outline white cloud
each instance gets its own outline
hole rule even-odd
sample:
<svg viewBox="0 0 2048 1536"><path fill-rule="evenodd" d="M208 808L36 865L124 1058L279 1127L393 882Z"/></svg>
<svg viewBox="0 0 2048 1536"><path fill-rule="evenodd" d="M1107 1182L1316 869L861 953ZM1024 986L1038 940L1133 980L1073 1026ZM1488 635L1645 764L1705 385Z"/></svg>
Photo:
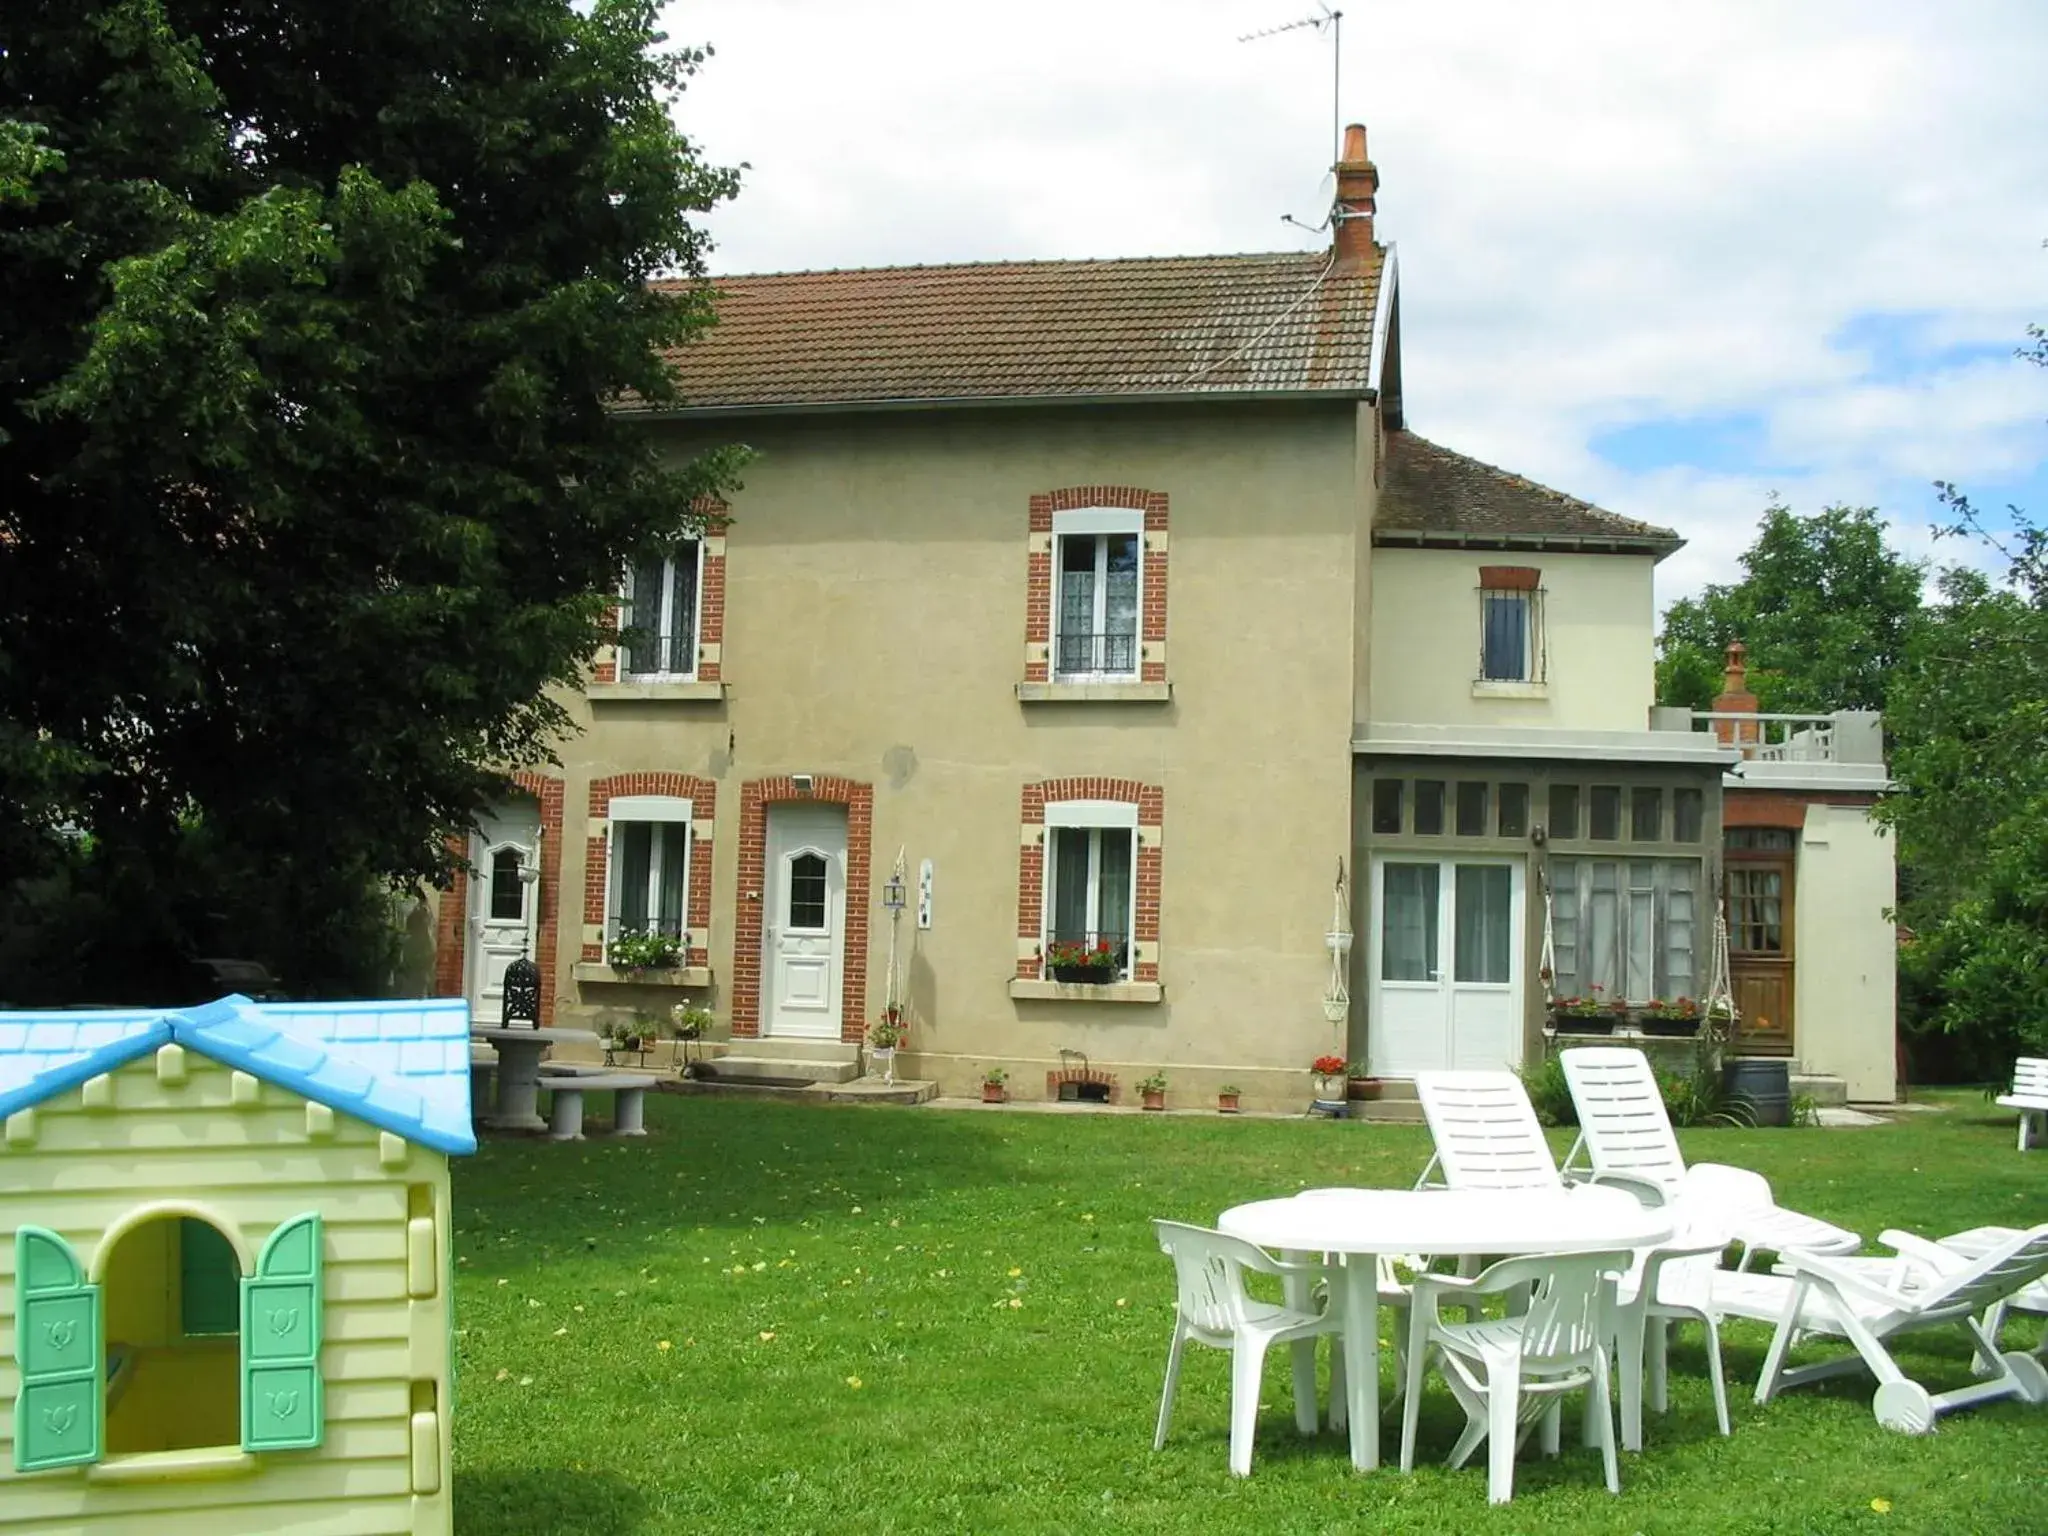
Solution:
<svg viewBox="0 0 2048 1536"><path fill-rule="evenodd" d="M2046 373L2001 361L1940 359L1941 347L2017 343L2047 280L2048 12L2034 0L1801 0L1379 0L1346 16L1343 118L1367 121L1383 180L1378 231L1401 245L1407 398L1413 424L1454 446L1684 533L1692 543L1660 573L1664 597L1729 574L1772 487L1805 510L1833 501L1882 504L1920 548L1935 476L1988 485L2022 479L2048 459ZM1279 216L1320 217L1330 150L1329 43L1306 31L1240 45L1237 35L1306 14L1307 0L1039 0L1031 6L921 0L706 0L669 7L670 33L718 48L679 113L714 160L752 162L740 199L713 216L718 270L1297 248L1320 243ZM1766 463L1748 470L1624 472L1590 452L1598 434L1638 421L1759 412ZM1929 356L1884 359L1840 333L1866 315L1887 316Z"/></svg>

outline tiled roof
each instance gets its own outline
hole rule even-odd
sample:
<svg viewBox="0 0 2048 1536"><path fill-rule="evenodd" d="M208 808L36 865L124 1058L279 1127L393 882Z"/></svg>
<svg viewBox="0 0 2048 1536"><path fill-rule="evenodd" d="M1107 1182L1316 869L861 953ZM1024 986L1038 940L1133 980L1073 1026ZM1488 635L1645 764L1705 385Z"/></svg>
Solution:
<svg viewBox="0 0 2048 1536"><path fill-rule="evenodd" d="M1404 430L1388 433L1385 469L1374 527L1376 543L1448 543L1503 547L1540 543L1566 548L1578 544L1667 555L1684 543L1674 531L1621 516L1445 448Z"/></svg>
<svg viewBox="0 0 2048 1536"><path fill-rule="evenodd" d="M409 1139L451 1154L473 1153L477 1145L470 1125L468 1007L463 999L381 1002L262 1004L232 996L193 1009L0 1013L0 1118L32 1106L170 1042Z"/></svg>
<svg viewBox="0 0 2048 1536"><path fill-rule="evenodd" d="M1383 256L1360 268L1336 269L1325 252L1111 260L1014 262L736 276L712 279L718 323L669 356L684 400L689 407L760 407L896 401L1315 391L1358 393L1369 387L1371 342Z"/></svg>

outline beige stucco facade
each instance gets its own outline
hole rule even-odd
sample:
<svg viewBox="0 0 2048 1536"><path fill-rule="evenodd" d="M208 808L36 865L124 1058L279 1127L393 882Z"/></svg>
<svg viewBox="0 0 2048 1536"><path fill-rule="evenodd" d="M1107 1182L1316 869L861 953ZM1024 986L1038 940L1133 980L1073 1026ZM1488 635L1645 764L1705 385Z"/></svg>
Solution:
<svg viewBox="0 0 2048 1536"><path fill-rule="evenodd" d="M1843 1078L1851 1100L1890 1101L1895 1089L1895 977L1897 930L1890 911L1896 900L1893 844L1865 807L1815 803L1807 806L1798 848L1795 908L1798 955L1795 973L1796 1056L1804 1072Z"/></svg>
<svg viewBox="0 0 2048 1536"><path fill-rule="evenodd" d="M618 775L679 771L717 784L711 887L707 997L723 1016L731 1003L740 888L742 786L804 773L873 787L872 851L867 888L847 895L868 905L864 1018L883 1007L892 931L879 892L900 847L912 872L933 863L933 922L921 931L907 912L894 932L912 1020L908 1071L970 1093L988 1064L1006 1064L1021 1095L1069 1049L1123 1081L1163 1068L1179 1097L1235 1081L1251 1098L1298 1099L1302 1066L1332 1032L1322 1013L1331 872L1349 849L1350 733L1361 653L1356 588L1370 512L1370 438L1362 450L1355 405L828 415L738 422L703 435L663 426L675 451L736 436L757 450L724 540L723 699L571 701L583 732L561 746L566 811L555 963L558 1019L588 1023L632 1006L665 1007L682 992L573 978L583 956L588 785ZM1135 781L1162 790L1157 1002L1108 1003L1012 996L1019 952L1020 796L1027 783L1093 777ZM1066 487L1135 487L1167 496L1167 699L1136 702L1024 702L1029 498Z"/></svg>
<svg viewBox="0 0 2048 1536"><path fill-rule="evenodd" d="M1654 697L1654 561L1649 554L1503 553L1487 549L1383 548L1375 550L1370 626L1372 642L1371 721L1580 731L1645 731ZM1541 570L1546 680L1540 685L1489 685L1479 681L1481 567L1508 562Z"/></svg>

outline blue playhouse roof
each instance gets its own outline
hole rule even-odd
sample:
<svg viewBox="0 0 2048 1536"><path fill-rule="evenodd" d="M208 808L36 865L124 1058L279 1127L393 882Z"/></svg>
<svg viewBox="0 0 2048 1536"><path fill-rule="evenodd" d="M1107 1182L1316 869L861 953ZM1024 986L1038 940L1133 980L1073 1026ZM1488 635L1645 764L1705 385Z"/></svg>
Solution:
<svg viewBox="0 0 2048 1536"><path fill-rule="evenodd" d="M260 1004L235 994L206 1005L180 1010L92 1010L0 1013L0 1118L30 1107L162 1046L174 1043L445 1154L467 1154L477 1150L470 1119L468 1005L464 999Z"/></svg>

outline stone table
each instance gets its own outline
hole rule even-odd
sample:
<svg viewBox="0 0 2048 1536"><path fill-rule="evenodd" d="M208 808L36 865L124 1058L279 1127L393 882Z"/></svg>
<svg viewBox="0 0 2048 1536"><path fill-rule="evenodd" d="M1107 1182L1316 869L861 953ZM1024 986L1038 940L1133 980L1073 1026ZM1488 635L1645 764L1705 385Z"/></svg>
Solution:
<svg viewBox="0 0 2048 1536"><path fill-rule="evenodd" d="M573 1042L596 1044L594 1032L575 1029L471 1026L471 1039L491 1044L498 1053L498 1081L495 1111L485 1123L495 1130L546 1131L547 1123L538 1113L539 1070L543 1054L554 1044Z"/></svg>

